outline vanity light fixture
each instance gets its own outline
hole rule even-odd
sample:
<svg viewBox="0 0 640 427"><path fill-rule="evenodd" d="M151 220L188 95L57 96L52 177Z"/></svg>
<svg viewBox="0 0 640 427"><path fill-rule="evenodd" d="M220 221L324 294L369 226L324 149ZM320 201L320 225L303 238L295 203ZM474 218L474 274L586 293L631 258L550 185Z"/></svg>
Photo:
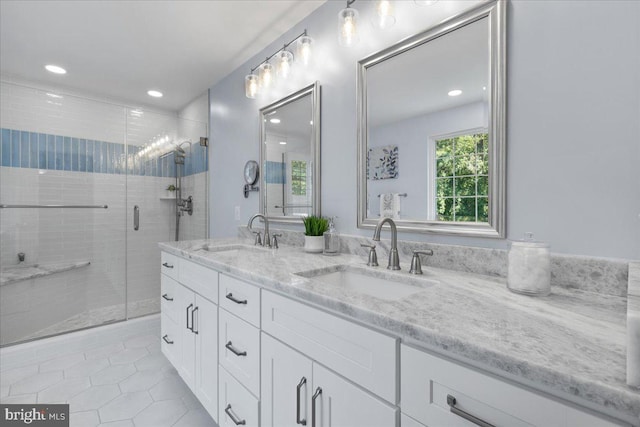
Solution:
<svg viewBox="0 0 640 427"><path fill-rule="evenodd" d="M289 77L293 63L293 54L288 51L283 49L283 50L277 53L275 59L276 57L276 73L279 78L285 79Z"/></svg>
<svg viewBox="0 0 640 427"><path fill-rule="evenodd" d="M282 121L280 119L276 118L272 118L271 120L270 118L270 123L274 124L278 124Z"/></svg>
<svg viewBox="0 0 640 427"><path fill-rule="evenodd" d="M285 145L288 143L284 141L280 141L279 144L281 145Z"/></svg>
<svg viewBox="0 0 640 427"><path fill-rule="evenodd" d="M387 29L391 27L395 24L396 20L394 12L394 2L390 0L376 0L375 11L376 11L373 22L375 26L381 29Z"/></svg>
<svg viewBox="0 0 640 427"><path fill-rule="evenodd" d="M67 72L65 69L59 66L50 64L49 65L45 65L45 69L50 72L56 74L66 74Z"/></svg>
<svg viewBox="0 0 640 427"><path fill-rule="evenodd" d="M163 93L159 91L155 90L149 90L147 93L148 95L152 97L159 98L163 97Z"/></svg>
<svg viewBox="0 0 640 427"><path fill-rule="evenodd" d="M456 89L448 92L448 96L453 97L458 96L462 94L462 91L458 89Z"/></svg>
<svg viewBox="0 0 640 427"><path fill-rule="evenodd" d="M297 40L295 60L305 66L309 64L311 59L311 48L313 43L313 39L307 35L307 31L305 29L304 32L297 36L278 50L268 57L259 65L251 69L250 74L245 76L245 97L253 99L260 93L267 90L275 84L276 77L281 80L287 79L293 70L294 60L294 56L292 52L286 49ZM268 61L274 59L275 66Z"/></svg>
<svg viewBox="0 0 640 427"><path fill-rule="evenodd" d="M338 16L339 32L339 44L342 46L348 47L357 43L359 39L357 28L357 23L359 14L357 10L350 7L356 0L347 0L346 8L340 11Z"/></svg>

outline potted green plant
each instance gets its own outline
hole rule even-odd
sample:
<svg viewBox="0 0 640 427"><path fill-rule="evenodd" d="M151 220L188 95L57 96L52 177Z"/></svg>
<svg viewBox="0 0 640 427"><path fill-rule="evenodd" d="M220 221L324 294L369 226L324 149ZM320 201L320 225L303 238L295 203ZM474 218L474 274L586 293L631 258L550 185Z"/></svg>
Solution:
<svg viewBox="0 0 640 427"><path fill-rule="evenodd" d="M318 253L323 251L323 233L328 230L329 224L329 219L319 216L311 215L302 218L305 228L305 238L304 251L312 253Z"/></svg>
<svg viewBox="0 0 640 427"><path fill-rule="evenodd" d="M175 185L171 184L165 189L166 195L164 195L168 198L174 198L176 189Z"/></svg>

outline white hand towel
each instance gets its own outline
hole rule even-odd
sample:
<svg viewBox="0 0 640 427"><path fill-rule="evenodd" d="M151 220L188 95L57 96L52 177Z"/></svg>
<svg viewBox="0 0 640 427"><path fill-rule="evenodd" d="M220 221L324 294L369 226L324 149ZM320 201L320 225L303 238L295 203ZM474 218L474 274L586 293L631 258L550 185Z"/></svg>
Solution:
<svg viewBox="0 0 640 427"><path fill-rule="evenodd" d="M400 197L399 193L385 193L380 195L380 217L388 217L394 219L400 219Z"/></svg>

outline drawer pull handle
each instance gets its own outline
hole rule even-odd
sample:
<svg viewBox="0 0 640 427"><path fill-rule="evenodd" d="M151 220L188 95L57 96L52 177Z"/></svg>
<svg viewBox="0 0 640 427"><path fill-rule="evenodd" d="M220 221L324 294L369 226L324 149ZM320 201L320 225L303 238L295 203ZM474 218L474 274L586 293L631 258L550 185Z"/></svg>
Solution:
<svg viewBox="0 0 640 427"><path fill-rule="evenodd" d="M172 265L168 264L168 262L166 262L162 264L164 267L172 269L175 267Z"/></svg>
<svg viewBox="0 0 640 427"><path fill-rule="evenodd" d="M163 298L168 301L173 301L174 299L175 298L171 298L167 295L169 294L163 294L162 297Z"/></svg>
<svg viewBox="0 0 640 427"><path fill-rule="evenodd" d="M247 356L247 352L245 351L239 351L233 347L232 342L230 341L227 343L226 343L225 347L237 356Z"/></svg>
<svg viewBox="0 0 640 427"><path fill-rule="evenodd" d="M225 412L231 419L234 423L236 425L245 425L247 421L243 420L239 420L233 413L231 409L233 407L229 403L225 409Z"/></svg>
<svg viewBox="0 0 640 427"><path fill-rule="evenodd" d="M168 344L174 344L174 341L172 341L168 339L168 335L165 335L161 338Z"/></svg>
<svg viewBox="0 0 640 427"><path fill-rule="evenodd" d="M455 397L451 395L447 395L447 403L449 406L451 412L481 427L494 427L493 425L471 414L460 409L455 406L457 402Z"/></svg>
<svg viewBox="0 0 640 427"><path fill-rule="evenodd" d="M232 293L228 293L226 296L226 298L232 301L237 304L247 304L247 300L239 300L234 297L233 297Z"/></svg>
<svg viewBox="0 0 640 427"><path fill-rule="evenodd" d="M322 388L318 387L312 398L312 427L316 427L316 400L322 393Z"/></svg>
<svg viewBox="0 0 640 427"><path fill-rule="evenodd" d="M296 424L305 425L306 425L306 419L300 419L300 411L301 405L300 401L301 401L300 393L302 386L306 384L306 378L302 377L299 383L296 388Z"/></svg>
<svg viewBox="0 0 640 427"><path fill-rule="evenodd" d="M187 329L192 331L193 333L193 324L190 328L189 323L189 311L193 305L194 304L190 304L190 305L186 307L186 327ZM192 319L193 321L193 316Z"/></svg>

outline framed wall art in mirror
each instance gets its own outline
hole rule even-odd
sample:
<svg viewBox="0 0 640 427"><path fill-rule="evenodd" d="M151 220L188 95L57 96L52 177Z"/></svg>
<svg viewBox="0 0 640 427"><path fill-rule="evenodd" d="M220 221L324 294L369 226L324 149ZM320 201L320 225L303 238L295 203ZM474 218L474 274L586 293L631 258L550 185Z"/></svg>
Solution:
<svg viewBox="0 0 640 427"><path fill-rule="evenodd" d="M358 66L358 228L373 228L380 218L392 214L399 230L501 238L505 236L505 173L506 151L505 128L506 76L506 1L494 0L449 19L438 25L359 61Z"/></svg>
<svg viewBox="0 0 640 427"><path fill-rule="evenodd" d="M301 218L310 215L320 215L320 85L316 82L288 96L265 107L260 110L260 163L262 169L260 191L260 211L272 221L281 222L302 223Z"/></svg>

